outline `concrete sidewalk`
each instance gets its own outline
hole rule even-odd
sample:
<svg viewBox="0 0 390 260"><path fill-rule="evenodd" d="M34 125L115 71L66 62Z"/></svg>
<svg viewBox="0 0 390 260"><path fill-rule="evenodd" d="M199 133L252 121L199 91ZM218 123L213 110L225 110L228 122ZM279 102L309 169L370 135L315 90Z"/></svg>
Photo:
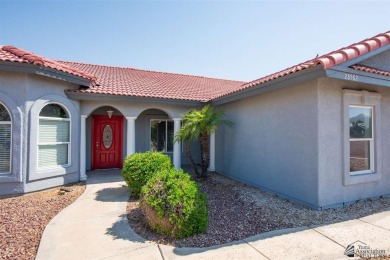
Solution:
<svg viewBox="0 0 390 260"><path fill-rule="evenodd" d="M216 258L225 259L354 259L344 255L345 248L350 244L358 240L368 245L372 249L386 250L386 254L390 254L390 210L363 218L330 225L314 227L304 227L270 232L223 245L205 248L177 248L146 241L135 233L127 224L126 209L129 193L118 170L111 171L97 171L89 174L86 190L83 195L71 205L58 214L48 225L43 234L36 259L179 259L212 259Z"/></svg>

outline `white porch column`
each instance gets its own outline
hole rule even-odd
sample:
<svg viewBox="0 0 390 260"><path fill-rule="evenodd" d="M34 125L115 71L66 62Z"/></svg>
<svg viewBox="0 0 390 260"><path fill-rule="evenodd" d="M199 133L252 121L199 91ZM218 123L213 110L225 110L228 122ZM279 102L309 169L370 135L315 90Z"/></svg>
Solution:
<svg viewBox="0 0 390 260"><path fill-rule="evenodd" d="M210 158L209 167L208 171L212 171L211 172L215 171L215 132L210 135Z"/></svg>
<svg viewBox="0 0 390 260"><path fill-rule="evenodd" d="M135 123L136 117L126 117L127 121L127 156L131 155L135 153Z"/></svg>
<svg viewBox="0 0 390 260"><path fill-rule="evenodd" d="M80 135L80 179L81 181L85 181L87 179L86 170L86 122L87 116L85 115L81 115Z"/></svg>
<svg viewBox="0 0 390 260"><path fill-rule="evenodd" d="M181 144L180 142L176 142L174 143L173 152L173 162L174 166L178 171L181 167ZM174 124L174 135L176 135L179 130L181 126L181 118L173 118Z"/></svg>

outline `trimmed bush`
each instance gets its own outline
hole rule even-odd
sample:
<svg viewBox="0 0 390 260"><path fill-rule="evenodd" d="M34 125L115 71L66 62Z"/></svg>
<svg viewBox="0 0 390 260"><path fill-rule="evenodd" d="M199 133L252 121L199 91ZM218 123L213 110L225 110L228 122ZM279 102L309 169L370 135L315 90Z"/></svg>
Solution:
<svg viewBox="0 0 390 260"><path fill-rule="evenodd" d="M140 203L140 207L150 228L159 233L168 236L178 238L186 237L203 232L207 229L208 224L207 197L200 191L197 183L191 180L189 175L183 172L183 170L178 171L173 168L167 170L163 170L155 174L142 189Z"/></svg>
<svg viewBox="0 0 390 260"><path fill-rule="evenodd" d="M129 188L132 192L132 197L138 198L142 188L153 175L160 170L169 169L173 167L169 156L165 155L161 153L146 152L144 153L136 153L127 157L125 160L122 171L122 174Z"/></svg>

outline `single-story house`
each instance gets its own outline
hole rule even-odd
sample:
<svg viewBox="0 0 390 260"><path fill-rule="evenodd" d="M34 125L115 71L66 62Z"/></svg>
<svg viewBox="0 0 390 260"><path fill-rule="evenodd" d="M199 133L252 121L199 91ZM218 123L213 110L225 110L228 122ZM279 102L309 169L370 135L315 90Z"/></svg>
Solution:
<svg viewBox="0 0 390 260"><path fill-rule="evenodd" d="M244 82L170 73L53 60L10 46L0 46L0 194L25 193L87 179L87 170L122 167L125 156L150 150L164 152L170 156L176 169L188 163L181 144L172 141L181 124L180 116L191 109L210 103L225 112L235 124L233 128L222 127L210 137L210 170L273 192L315 209L322 209L341 206L356 200L390 194L390 74L390 31L250 82Z"/></svg>

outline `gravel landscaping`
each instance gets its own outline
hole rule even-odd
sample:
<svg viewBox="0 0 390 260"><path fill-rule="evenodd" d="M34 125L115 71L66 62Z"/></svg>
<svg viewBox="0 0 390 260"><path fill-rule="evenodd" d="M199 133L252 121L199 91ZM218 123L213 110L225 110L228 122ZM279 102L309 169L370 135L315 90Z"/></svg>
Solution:
<svg viewBox="0 0 390 260"><path fill-rule="evenodd" d="M82 182L77 184L69 185L52 189L9 198L0 198L0 259L34 259L38 248L41 237L45 227L54 216L77 199L85 191L85 186Z"/></svg>
<svg viewBox="0 0 390 260"><path fill-rule="evenodd" d="M390 198L379 198L363 200L357 202L344 208L332 209L321 211L312 210L298 204L279 197L274 194L262 191L251 186L232 180L221 175L212 173L207 180L197 180L202 183L201 190L208 195L209 225L207 231L189 238L175 240L164 237L148 229L144 221L136 200L130 200L127 207L128 219L130 225L134 231L147 240L155 241L162 244L168 244L180 247L204 247L217 245L249 237L258 234L278 229L312 225L328 224L362 217L368 215L390 208Z"/></svg>

